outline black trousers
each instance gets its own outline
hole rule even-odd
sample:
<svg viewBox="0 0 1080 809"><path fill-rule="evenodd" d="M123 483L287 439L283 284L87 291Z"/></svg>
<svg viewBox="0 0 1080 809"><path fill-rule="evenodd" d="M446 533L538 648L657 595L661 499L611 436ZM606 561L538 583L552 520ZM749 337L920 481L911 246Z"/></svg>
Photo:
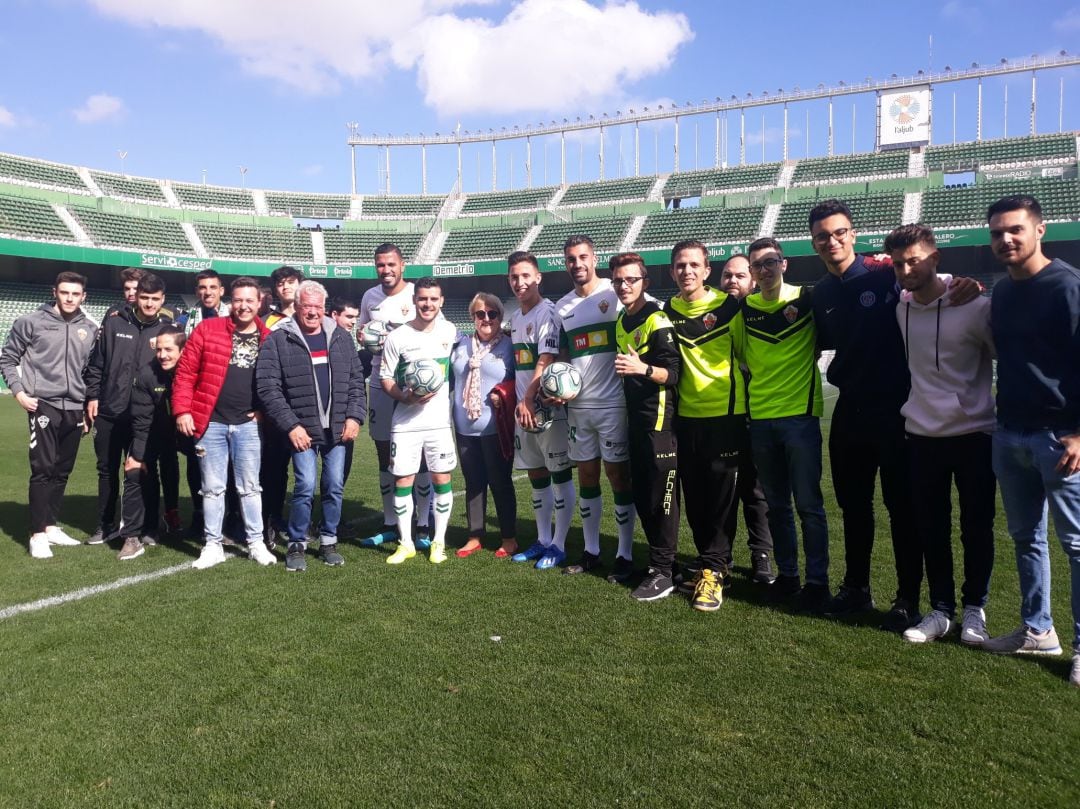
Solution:
<svg viewBox="0 0 1080 809"><path fill-rule="evenodd" d="M726 572L737 520L736 493L740 454L748 449L748 423L745 414L710 418L677 418L675 431L679 450L678 476L684 501L686 517L703 567Z"/></svg>
<svg viewBox="0 0 1080 809"><path fill-rule="evenodd" d="M47 527L58 524L61 504L69 476L75 463L82 433L82 410L61 410L39 400L37 412L28 414L29 424L29 458L30 472L28 501L30 514L31 533L40 533Z"/></svg>
<svg viewBox="0 0 1080 809"><path fill-rule="evenodd" d="M98 488L98 527L114 526L120 491L120 471L124 455L130 446L132 435L130 419L99 416L94 423L94 445L97 458ZM156 527L160 509L160 484L156 466L150 468L142 483L143 497L148 520L151 516Z"/></svg>
<svg viewBox="0 0 1080 809"><path fill-rule="evenodd" d="M512 479L512 461L504 458L500 449L498 435L468 436L457 433L456 437L461 467L466 486L466 508L469 536L483 538L485 531L486 505L487 491L490 487L502 538L516 538L516 524L517 508L516 493Z"/></svg>
<svg viewBox="0 0 1080 809"><path fill-rule="evenodd" d="M751 553L773 553L773 542L768 522L768 507L749 446L740 454L736 495L742 506L742 512L747 535L747 545ZM732 561L729 555L728 567Z"/></svg>
<svg viewBox="0 0 1080 809"><path fill-rule="evenodd" d="M677 549L680 513L678 498L677 438L674 431L651 431L630 422L629 459L636 511L649 545L649 567L671 575Z"/></svg>
<svg viewBox="0 0 1080 809"><path fill-rule="evenodd" d="M880 472L882 497L888 511L898 584L897 597L918 604L922 580L922 558L921 545L916 534L904 420L898 411L862 408L841 395L834 411L829 439L830 460L835 494L843 515L846 572L843 581L848 587L868 588L870 580L870 565L875 536L874 501L875 480Z"/></svg>
<svg viewBox="0 0 1080 809"><path fill-rule="evenodd" d="M282 432L264 419L261 427L262 443L262 451L260 473L260 485L262 489L264 525L268 531L271 527L285 529L286 523L283 514L283 509L288 489L288 473L291 465L293 448L287 434Z"/></svg>
<svg viewBox="0 0 1080 809"><path fill-rule="evenodd" d="M981 607L986 605L994 557L993 525L996 511L996 480L992 467L992 442L989 433L975 433L956 437L932 438L908 434L909 457L912 489L915 502L915 522L925 560L927 581L931 608L953 615L956 607L952 546L952 489L955 482L959 504L964 576L961 592L963 605Z"/></svg>

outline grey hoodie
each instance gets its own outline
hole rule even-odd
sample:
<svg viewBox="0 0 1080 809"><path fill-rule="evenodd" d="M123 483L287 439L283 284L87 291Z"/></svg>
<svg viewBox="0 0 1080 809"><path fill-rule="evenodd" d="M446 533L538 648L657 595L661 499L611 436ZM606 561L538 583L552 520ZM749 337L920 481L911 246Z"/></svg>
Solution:
<svg viewBox="0 0 1080 809"><path fill-rule="evenodd" d="M36 310L19 318L14 322L0 355L0 372L13 394L24 392L62 410L80 410L84 407L86 390L82 372L93 345L98 326L81 308L70 321L65 321L54 303L44 303Z"/></svg>

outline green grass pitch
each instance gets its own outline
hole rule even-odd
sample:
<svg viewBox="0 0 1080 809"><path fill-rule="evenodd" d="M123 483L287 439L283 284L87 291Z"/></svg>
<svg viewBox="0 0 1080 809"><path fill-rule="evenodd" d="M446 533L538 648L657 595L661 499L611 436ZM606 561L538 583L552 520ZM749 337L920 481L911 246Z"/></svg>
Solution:
<svg viewBox="0 0 1080 809"><path fill-rule="evenodd" d="M734 584L718 614L695 613L682 596L642 605L602 578L541 572L484 554L434 567L421 558L391 569L380 552L342 541L346 566L330 569L312 560L303 576L237 559L205 572L190 570L0 621L0 807L670 806L701 807L1077 806L1080 762L1080 693L1066 685L1068 657L1039 661L993 657L947 641L916 647L877 629L874 615L859 624L796 616L769 606L747 581L745 537L739 536ZM28 557L26 426L15 402L0 398L0 443L7 448L0 471L0 609L189 562L199 551L194 543L154 549L123 565L106 546L59 548L47 563ZM1017 581L1011 544L999 515L996 565L987 620L994 635L1018 623ZM380 523L373 447L364 433L346 495L345 518L372 530ZM77 537L94 529L93 452L86 439L65 502L64 522ZM874 561L874 596L886 609L896 582L883 519ZM1066 565L1053 539L1056 625L1064 643L1071 641ZM830 508L834 587L844 569L839 514ZM519 483L520 541L531 542L534 531L524 480ZM463 544L463 503L456 501L449 542ZM615 530L609 507L603 527L605 560L613 555ZM570 540L571 558L581 549L577 519ZM679 556L692 557L692 543L684 528ZM647 549L639 533L634 558L643 566Z"/></svg>

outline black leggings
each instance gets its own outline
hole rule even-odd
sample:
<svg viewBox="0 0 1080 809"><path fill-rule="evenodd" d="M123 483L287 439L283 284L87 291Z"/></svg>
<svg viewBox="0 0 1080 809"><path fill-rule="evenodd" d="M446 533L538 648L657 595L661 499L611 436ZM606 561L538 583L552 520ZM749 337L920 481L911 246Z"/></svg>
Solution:
<svg viewBox="0 0 1080 809"><path fill-rule="evenodd" d="M500 449L498 435L466 436L458 433L456 437L461 466L466 485L466 506L469 534L478 538L484 537L487 488L491 489L502 538L516 537L516 521L517 511L516 494L512 479L512 461L504 458Z"/></svg>

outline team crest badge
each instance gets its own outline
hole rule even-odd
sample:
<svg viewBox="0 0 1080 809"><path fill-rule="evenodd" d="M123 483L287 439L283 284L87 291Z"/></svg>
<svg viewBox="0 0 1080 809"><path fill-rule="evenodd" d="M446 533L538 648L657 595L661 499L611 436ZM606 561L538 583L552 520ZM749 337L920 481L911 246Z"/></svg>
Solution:
<svg viewBox="0 0 1080 809"><path fill-rule="evenodd" d="M531 323L526 326L526 334L527 336L531 336L533 331L533 324Z"/></svg>
<svg viewBox="0 0 1080 809"><path fill-rule="evenodd" d="M641 329L636 329L633 335L634 343L636 344L640 344L641 338Z"/></svg>
<svg viewBox="0 0 1080 809"><path fill-rule="evenodd" d="M408 318L409 311L409 307L406 303L401 306L401 313L403 318Z"/></svg>
<svg viewBox="0 0 1080 809"><path fill-rule="evenodd" d="M799 313L797 307L793 305L789 305L783 309L783 315L789 324L794 323L797 318Z"/></svg>
<svg viewBox="0 0 1080 809"><path fill-rule="evenodd" d="M80 341L84 341L88 335L88 331L82 327L77 330L77 335Z"/></svg>
<svg viewBox="0 0 1080 809"><path fill-rule="evenodd" d="M870 308L876 303L876 296L874 292L870 291L865 291L859 296L859 301L862 306L866 308Z"/></svg>
<svg viewBox="0 0 1080 809"><path fill-rule="evenodd" d="M41 429L45 429L48 425L50 421L49 417L45 415L39 415L36 420L37 424Z"/></svg>
<svg viewBox="0 0 1080 809"><path fill-rule="evenodd" d="M609 303L605 300L599 302L598 307L602 313L606 313L609 307Z"/></svg>
<svg viewBox="0 0 1080 809"><path fill-rule="evenodd" d="M153 337L149 339L149 344L151 348L152 349L156 350L156 337Z"/></svg>
<svg viewBox="0 0 1080 809"><path fill-rule="evenodd" d="M706 329L711 330L715 325L717 321L717 318L714 312L710 312L703 316L702 321Z"/></svg>

